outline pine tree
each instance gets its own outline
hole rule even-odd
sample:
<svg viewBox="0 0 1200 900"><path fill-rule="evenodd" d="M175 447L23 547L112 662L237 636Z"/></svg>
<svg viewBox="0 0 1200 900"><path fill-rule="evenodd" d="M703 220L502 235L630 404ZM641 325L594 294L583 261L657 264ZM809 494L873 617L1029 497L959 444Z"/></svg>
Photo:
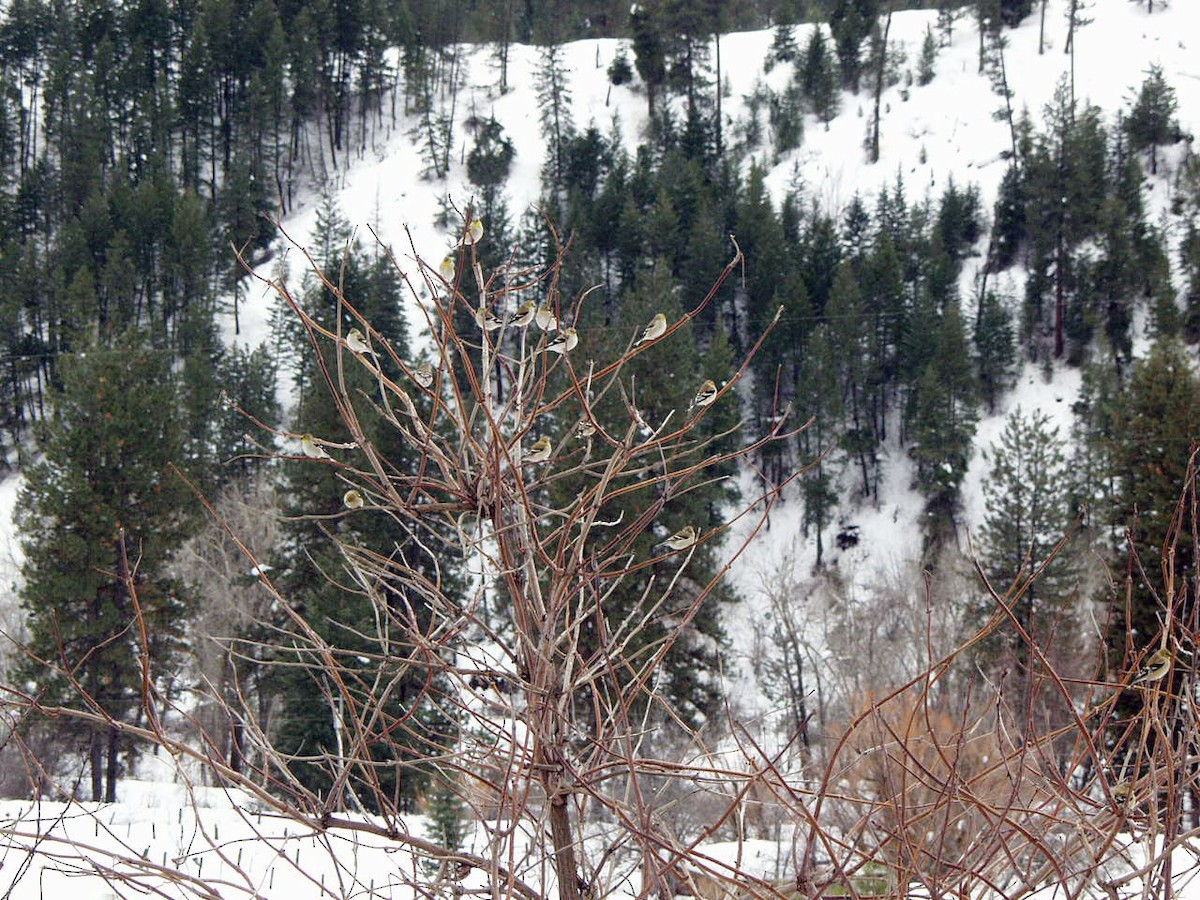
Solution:
<svg viewBox="0 0 1200 900"><path fill-rule="evenodd" d="M350 509L344 497L349 487L330 460L302 458L298 453L284 465L286 523L279 557L275 562L278 584L289 602L306 617L334 660L345 690L333 690L313 643L303 636L296 639L305 651L289 657L286 638L289 618L276 623L285 639L276 641L275 656L290 664L270 669L282 706L277 723L279 749L295 756L291 773L312 790L331 788L352 704L364 709L380 703L386 715L400 717L402 709L413 712L410 722L389 740L410 750L412 755L380 772L369 766L354 770L343 790L353 796L355 784L383 785L385 793L408 803L418 794L428 774L418 764L426 730L443 724L423 704L428 690L425 669L406 646L388 637L390 615L409 615L426 622L429 608L401 585L368 586L356 579L352 553L386 559L399 552L415 570L433 572L440 563L429 555L440 548L409 543L393 521L370 504ZM349 460L358 452L376 453L398 469L417 464L408 445L378 404L379 381L349 348L320 339L303 357L297 380L299 399L293 430L344 446L328 455ZM390 260L380 252L371 257L349 238L349 228L328 200L321 209L321 246L315 258L338 286L337 292L313 282L302 300L303 309L322 327L345 334L353 327L367 330L344 306L349 302L377 333L370 362L396 383L405 380L382 341L402 360L408 360L407 329L400 307L400 281ZM347 429L335 397L342 397L364 433L357 443ZM456 573L451 564L442 563L445 589L452 589ZM352 486L369 497L367 485Z"/></svg>
<svg viewBox="0 0 1200 900"><path fill-rule="evenodd" d="M1143 560L1143 571L1134 574L1128 616L1123 592L1115 599L1114 624L1107 637L1113 660L1121 661L1129 651L1139 652L1157 637L1166 601L1164 573L1159 561L1174 523L1178 539L1173 551L1175 586L1189 584L1195 576L1194 539L1191 533L1192 521L1186 511L1177 519L1192 446L1200 432L1200 382L1193 371L1186 350L1174 339L1157 340L1149 355L1134 366L1129 382L1116 401L1111 431L1097 437L1109 445L1116 504L1110 522L1128 535ZM1177 591L1174 614L1180 622L1190 621L1193 600L1190 591ZM1123 540L1115 550L1123 569L1126 550Z"/></svg>
<svg viewBox="0 0 1200 900"><path fill-rule="evenodd" d="M1158 156L1158 147L1179 140L1181 135L1180 127L1175 117L1178 105L1174 89L1167 83L1161 66L1154 64L1150 68L1125 121L1125 127L1134 150L1149 149L1151 174L1157 174Z"/></svg>
<svg viewBox="0 0 1200 900"><path fill-rule="evenodd" d="M1037 572L1037 578L1030 581L1011 608L1018 624L1041 646L1047 646L1052 635L1061 638L1070 625L1059 621L1061 614L1067 609L1077 587L1077 571L1069 548L1050 559L1052 552L1072 528L1073 511L1065 442L1044 414L1035 411L1027 415L1018 407L1007 419L1003 432L988 453L990 471L984 482L985 516L980 532L982 565L994 589L1004 597L1010 585L1023 583ZM1010 637L1009 647L1022 670L1029 666L1029 644L1013 629L1001 628Z"/></svg>
<svg viewBox="0 0 1200 900"><path fill-rule="evenodd" d="M947 304L936 326L936 342L932 357L922 371L909 402L908 429L912 442L910 453L917 465L916 486L926 498L927 537L931 544L937 544L952 531L958 507L959 488L966 473L977 416L975 401L976 387L957 301Z"/></svg>
<svg viewBox="0 0 1200 900"><path fill-rule="evenodd" d="M665 339L649 347L626 365L621 376L628 405L617 391L610 391L592 407L595 417L610 434L623 436L631 421L631 405L649 429L666 423L667 430L681 426L681 417L704 414L693 437L707 441L706 456L727 449L739 417L735 394L730 390L713 405L700 410L691 405L701 382L710 378L720 388L732 375L730 346L718 336L702 349L690 322ZM673 644L656 671L660 694L684 723L696 725L714 712L724 641L719 607L737 599L731 589L721 587L703 600L689 627L686 640ZM640 271L631 289L622 297L620 324L602 328L601 310L585 305L578 328L598 358L624 350L633 334L660 311L673 323L685 312L666 261L660 260ZM722 523L722 508L738 495L731 481L712 479L668 499L656 520L656 529L642 533L628 551L639 559L651 558L655 542L690 524L705 533ZM605 599L605 616L614 623L644 616L646 599L653 594L648 579L660 582L680 561L668 558L653 568L629 575ZM698 589L714 575L714 558L708 544L697 545L686 574L670 592L668 607L685 610L696 599ZM640 659L663 635L667 622L656 618L639 631L626 652ZM569 410L554 423L545 423L557 447L578 423L578 410ZM591 482L570 478L555 484L552 502L559 503L585 489ZM612 519L627 521L643 512L646 497L639 493L627 506L612 505ZM566 453L580 452L577 439L566 439ZM586 627L586 647L596 647L591 625ZM733 469L724 466L719 474L732 477Z"/></svg>
<svg viewBox="0 0 1200 900"><path fill-rule="evenodd" d="M931 83L936 74L935 64L938 52L938 45L931 25L927 26L918 63L918 76L917 81L920 86L925 86Z"/></svg>
<svg viewBox="0 0 1200 900"><path fill-rule="evenodd" d="M63 386L44 442L45 460L29 469L18 516L26 555L21 601L27 615L30 653L50 667L30 661L21 677L35 679L43 704L99 709L118 723L132 724L142 716L140 653L150 655L156 687L168 697L180 686L174 683L188 601L184 589L167 575L167 565L189 531L195 504L186 485L169 467L184 455L179 398L167 354L146 349L134 334L109 349L95 349L64 358L60 370ZM115 801L117 779L134 749L118 728L96 724L77 735L88 761L93 800Z"/></svg>
<svg viewBox="0 0 1200 900"><path fill-rule="evenodd" d="M874 26L879 9L879 0L836 0L829 16L829 24L836 50L843 87L857 93L862 69L861 47Z"/></svg>
<svg viewBox="0 0 1200 900"><path fill-rule="evenodd" d="M826 40L823 27L818 24L812 27L803 52L797 59L795 77L810 110L823 122L827 124L837 115L839 107L839 88L837 74L837 63Z"/></svg>
<svg viewBox="0 0 1200 900"><path fill-rule="evenodd" d="M994 412L996 402L1001 394L1012 385L1016 375L1018 359L1011 317L1004 301L993 292L988 290L981 299L975 322L973 340L978 369L981 398L990 412Z"/></svg>

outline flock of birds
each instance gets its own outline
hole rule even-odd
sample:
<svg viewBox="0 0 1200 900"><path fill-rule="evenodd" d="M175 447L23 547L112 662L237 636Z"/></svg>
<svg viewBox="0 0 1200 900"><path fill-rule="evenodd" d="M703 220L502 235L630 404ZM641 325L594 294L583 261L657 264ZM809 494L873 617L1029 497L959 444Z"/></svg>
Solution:
<svg viewBox="0 0 1200 900"><path fill-rule="evenodd" d="M574 327L559 328L559 319L548 304L526 300L511 316L504 318L491 309L481 307L475 311L475 323L485 331L494 331L505 327L524 328L532 324L555 335L541 348L546 352L564 354L574 350L580 339ZM688 524L655 546L656 551L663 548L678 552L689 549L699 542L701 531ZM669 328L667 317L661 312L653 316L633 343L631 350L656 341L667 335ZM553 457L553 444L549 436L541 436L521 456L521 464L542 464ZM356 355L377 358L361 328L349 328L344 338L345 347ZM688 409L702 409L713 404L721 392L713 380L707 378L699 387ZM323 445L327 443L306 432L300 439L301 452L308 458L330 460L330 456ZM428 389L434 384L435 374L431 363L423 362L412 369L411 376L421 388ZM456 273L456 257L452 252L444 258L437 268L438 275L449 285L453 284ZM483 236L483 222L476 218L469 223L460 244L465 246L477 243ZM358 489L350 488L342 497L346 509L355 510L365 507L366 499ZM597 431L594 423L586 419L576 425L573 434L580 439L590 439Z"/></svg>

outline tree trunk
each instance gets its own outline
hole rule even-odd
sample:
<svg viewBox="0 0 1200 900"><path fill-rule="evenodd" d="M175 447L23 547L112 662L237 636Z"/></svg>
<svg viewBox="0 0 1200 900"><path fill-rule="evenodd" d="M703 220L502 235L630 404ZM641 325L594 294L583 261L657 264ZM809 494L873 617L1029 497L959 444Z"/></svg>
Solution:
<svg viewBox="0 0 1200 900"><path fill-rule="evenodd" d="M116 787L119 771L120 731L113 726L108 732L104 803L116 803Z"/></svg>
<svg viewBox="0 0 1200 900"><path fill-rule="evenodd" d="M874 113L871 146L871 163L878 163L880 156L880 143L879 139L881 106L881 97L886 68L888 39L892 17L892 9L889 3L882 38L876 77L874 104Z"/></svg>
<svg viewBox="0 0 1200 900"><path fill-rule="evenodd" d="M91 782L91 800L100 803L104 795L103 772L103 742L102 732L97 728L92 731L89 746L89 763Z"/></svg>

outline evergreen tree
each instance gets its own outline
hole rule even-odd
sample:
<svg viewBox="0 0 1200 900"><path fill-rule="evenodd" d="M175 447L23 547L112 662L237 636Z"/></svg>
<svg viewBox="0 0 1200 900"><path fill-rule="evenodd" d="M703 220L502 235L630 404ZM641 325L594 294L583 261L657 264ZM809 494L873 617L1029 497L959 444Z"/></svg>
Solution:
<svg viewBox="0 0 1200 900"><path fill-rule="evenodd" d="M952 531L957 511L959 486L966 473L977 416L975 403L976 387L957 301L947 304L936 327L936 343L932 357L921 373L909 403L908 428L912 444L910 454L917 463L916 486L926 497L927 539L933 544L938 543Z"/></svg>
<svg viewBox="0 0 1200 900"><path fill-rule="evenodd" d="M1011 387L1016 375L1018 359L1011 317L1004 301L993 292L988 290L981 299L975 322L973 339L978 369L978 375L981 397L990 412L994 412L996 402L1003 391Z"/></svg>
<svg viewBox="0 0 1200 900"><path fill-rule="evenodd" d="M411 649L388 637L388 616L405 615L424 623L430 614L425 601L398 584L370 588L356 580L352 559L356 554L386 558L401 552L413 569L434 571L439 564L427 555L440 549L409 543L393 521L369 504L353 509L345 500L348 483L336 477L332 460L295 457L284 466L286 523L276 582L291 606L302 614L328 650L342 680L344 693L331 688L318 647L302 635L294 640L298 649L288 652L288 619L280 620L276 655L290 664L270 670L282 704L278 720L278 748L294 757L290 771L309 788L323 791L332 785L349 703L366 707L381 703L385 716L415 715L390 741L410 749L412 754L380 772L369 766L350 772L347 793L362 781L378 786L407 804L418 794L427 776L419 767L424 730L445 724L425 706L428 688L422 664L410 658ZM382 340L402 359L408 359L407 330L400 308L400 281L389 259L380 252L370 259L349 236L349 229L328 200L321 209L321 246L315 258L339 285L337 295L321 284L312 284L302 300L305 310L324 328L346 334L351 327L366 331L339 301L339 294L378 332L372 362L394 381L404 380ZM351 350L322 340L302 356L297 380L299 401L294 429L348 447L356 440L346 430L339 404L345 404L363 430L357 444L400 470L417 464L407 443L377 404L378 380ZM444 586L450 590L456 576L452 566L444 567ZM334 449L328 453L351 461L354 451ZM371 751L390 740L367 741Z"/></svg>
<svg viewBox="0 0 1200 900"><path fill-rule="evenodd" d="M925 86L932 82L936 74L935 66L938 50L938 45L931 26L927 26L918 63L918 74L917 81L920 86Z"/></svg>
<svg viewBox="0 0 1200 900"><path fill-rule="evenodd" d="M187 608L187 593L167 575L170 559L188 533L194 503L186 484L169 468L184 456L178 393L167 354L146 349L134 334L109 349L96 349L64 358L61 368L62 389L43 443L46 459L29 469L18 516L26 555L21 601L27 616L30 653L51 667L30 661L21 676L37 683L40 702L101 711L118 723L135 724L143 715L140 655L148 654L157 688L169 697L178 686L174 682ZM93 800L115 801L117 779L133 749L119 728L96 724L62 736L69 746L77 739L88 763Z"/></svg>
<svg viewBox="0 0 1200 900"><path fill-rule="evenodd" d="M662 21L656 13L659 0L652 2L633 4L630 13L630 28L636 68L646 89L648 108L651 119L655 117L657 110L656 102L667 76L667 41Z"/></svg>
<svg viewBox="0 0 1200 900"><path fill-rule="evenodd" d="M879 0L836 0L830 13L829 24L836 50L843 87L857 93L862 69L861 47L875 25L879 9Z"/></svg>
<svg viewBox="0 0 1200 900"><path fill-rule="evenodd" d="M1128 651L1139 652L1155 640L1166 604L1165 574L1159 560L1172 529L1178 541L1174 548L1175 615L1180 622L1190 621L1193 599L1190 591L1178 591L1178 586L1190 583L1196 577L1191 514L1180 510L1191 449L1200 432L1200 384L1183 347L1173 339L1157 340L1149 355L1134 366L1130 380L1115 402L1111 431L1096 436L1108 444L1116 492L1111 521L1121 535L1126 531L1142 559L1143 571L1133 573L1131 601L1127 613L1124 592L1115 599L1114 624L1106 639L1115 662L1124 659ZM1115 549L1118 560L1126 559L1124 541Z"/></svg>
<svg viewBox="0 0 1200 900"><path fill-rule="evenodd" d="M827 43L822 25L817 24L812 27L803 52L797 60L795 77L809 110L827 125L837 115L840 103L836 60Z"/></svg>
<svg viewBox="0 0 1200 900"><path fill-rule="evenodd" d="M1041 646L1047 646L1052 634L1061 635L1064 623L1057 621L1070 602L1076 588L1076 567L1067 548L1050 560L1051 553L1070 531L1073 515L1065 442L1044 414L1035 411L1027 415L1019 407L1007 419L1003 432L988 454L991 472L984 482L985 516L980 532L983 568L997 593L1003 596L1011 585L1039 575L1025 586L1012 608L1017 623ZM1030 664L1028 643L1014 631L1006 627L1002 631L1010 635L1010 648L1023 670Z"/></svg>
<svg viewBox="0 0 1200 900"><path fill-rule="evenodd" d="M1179 124L1176 120L1177 100L1174 89L1167 83L1161 66L1154 64L1150 68L1125 121L1125 128L1134 150L1150 149L1150 160L1151 174L1157 174L1158 155L1157 150L1159 146L1179 140L1181 135Z"/></svg>
<svg viewBox="0 0 1200 900"><path fill-rule="evenodd" d="M701 383L710 378L720 388L733 374L730 346L718 336L702 348L689 322L664 340L648 347L625 366L622 379L629 406L615 390L591 407L597 419L610 434L623 435L630 424L630 404L648 428L675 428L680 417L700 414L691 404ZM731 590L722 586L702 601L684 640L673 645L656 671L657 691L684 722L695 726L714 712L724 643L719 606L737 599ZM589 352L603 358L623 352L631 335L660 311L673 323L685 312L666 261L657 259L651 267L642 269L623 299L617 327L602 327L601 311L585 305L577 328L589 341ZM654 543L689 524L705 532L722 524L722 508L737 496L731 481L711 479L665 500L654 531L643 532L629 549L636 559L651 558ZM627 576L605 599L605 615L611 623L638 619L645 614L644 604L654 593L648 579L663 585L678 566L679 558L669 557L652 568ZM706 409L692 438L713 442L705 445L705 456L730 448L728 432L739 419L735 395L730 391ZM683 578L674 585L667 602L670 609L687 609L715 572L713 552L706 543L697 546ZM656 616L626 649L631 658L641 659L662 638L667 622ZM640 514L652 499L644 490L629 494L628 505L611 508L611 519L627 521ZM577 494L593 482L568 477L555 483L552 503ZM578 410L570 410L551 425L554 435L570 435L579 419ZM595 648L596 637L590 624L585 631L585 647ZM719 474L732 476L734 471L726 466ZM639 440L648 432L641 427ZM568 448L578 439L568 439Z"/></svg>

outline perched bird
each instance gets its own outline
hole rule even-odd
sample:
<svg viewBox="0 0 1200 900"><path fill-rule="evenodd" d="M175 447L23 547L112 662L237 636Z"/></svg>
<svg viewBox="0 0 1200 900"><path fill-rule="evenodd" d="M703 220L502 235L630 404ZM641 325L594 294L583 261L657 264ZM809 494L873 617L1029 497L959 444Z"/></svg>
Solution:
<svg viewBox="0 0 1200 900"><path fill-rule="evenodd" d="M542 304L537 309L535 315L536 324L543 330L548 331L553 331L558 329L558 319L553 310L549 304Z"/></svg>
<svg viewBox="0 0 1200 900"><path fill-rule="evenodd" d="M552 445L548 436L543 436L534 443L524 455L524 463L540 463L548 461L552 454Z"/></svg>
<svg viewBox="0 0 1200 900"><path fill-rule="evenodd" d="M692 407L702 408L711 405L715 400L718 394L718 390L716 384L710 379L704 381L699 388L692 402Z"/></svg>
<svg viewBox="0 0 1200 900"><path fill-rule="evenodd" d="M584 419L577 424L574 430L575 437L582 439L587 439L595 435L597 429L594 423L588 419Z"/></svg>
<svg viewBox="0 0 1200 900"><path fill-rule="evenodd" d="M369 347L361 330L357 328L351 328L347 333L345 339L346 346L353 352L357 354L366 354L371 352Z"/></svg>
<svg viewBox="0 0 1200 900"><path fill-rule="evenodd" d="M364 505L364 499L361 493L355 489L350 489L343 495L343 504L349 509L361 509Z"/></svg>
<svg viewBox="0 0 1200 900"><path fill-rule="evenodd" d="M658 545L660 548L664 546L674 551L679 551L687 549L694 545L697 541L699 537L699 532L693 525L687 525L665 540Z"/></svg>
<svg viewBox="0 0 1200 900"><path fill-rule="evenodd" d="M431 387L434 381L434 372L432 366L428 363L421 363L412 371L413 380L421 387L427 389Z"/></svg>
<svg viewBox="0 0 1200 900"><path fill-rule="evenodd" d="M437 268L438 274L447 282L451 282L454 280L456 271L456 261L452 255L446 255Z"/></svg>
<svg viewBox="0 0 1200 900"><path fill-rule="evenodd" d="M1146 660L1143 666L1131 682L1131 685L1144 684L1160 681L1169 673L1173 660L1171 652L1166 648L1160 648L1150 655Z"/></svg>
<svg viewBox="0 0 1200 900"><path fill-rule="evenodd" d="M547 343L545 348L547 351L561 354L572 350L577 346L579 338L575 328L569 327L559 333Z"/></svg>
<svg viewBox="0 0 1200 900"><path fill-rule="evenodd" d="M326 451L320 445L312 434L307 433L302 435L300 443L303 454L308 457L318 459L328 459L330 458Z"/></svg>
<svg viewBox="0 0 1200 900"><path fill-rule="evenodd" d="M534 320L536 313L536 307L532 300L527 300L520 306L509 321L510 326L521 328L528 326Z"/></svg>
<svg viewBox="0 0 1200 900"><path fill-rule="evenodd" d="M638 339L633 346L636 347L648 342L654 341L662 337L667 329L667 321L666 316L662 313L657 313L646 326Z"/></svg>
<svg viewBox="0 0 1200 900"><path fill-rule="evenodd" d="M485 330L490 331L495 330L503 326L503 319L490 309L478 309L475 313L475 318L478 325Z"/></svg>
<svg viewBox="0 0 1200 900"><path fill-rule="evenodd" d="M473 218L467 228L462 239L462 244L467 246L476 244L482 238L484 231L483 223L481 218Z"/></svg>

